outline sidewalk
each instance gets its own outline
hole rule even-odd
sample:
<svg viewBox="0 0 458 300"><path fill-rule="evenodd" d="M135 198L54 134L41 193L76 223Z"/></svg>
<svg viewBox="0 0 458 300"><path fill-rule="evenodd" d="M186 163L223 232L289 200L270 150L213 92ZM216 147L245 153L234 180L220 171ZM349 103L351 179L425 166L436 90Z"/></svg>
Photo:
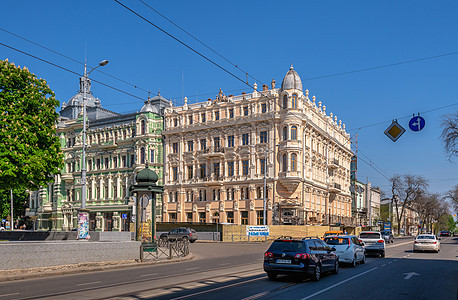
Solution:
<svg viewBox="0 0 458 300"><path fill-rule="evenodd" d="M43 267L39 267L19 269L0 270L0 282L12 281L45 277L79 273L86 272L104 271L147 266L148 265L152 265L185 261L193 259L195 257L191 252L188 256L169 259L161 259L156 261L150 260L146 260L143 262L132 260L110 261L104 262L84 263Z"/></svg>

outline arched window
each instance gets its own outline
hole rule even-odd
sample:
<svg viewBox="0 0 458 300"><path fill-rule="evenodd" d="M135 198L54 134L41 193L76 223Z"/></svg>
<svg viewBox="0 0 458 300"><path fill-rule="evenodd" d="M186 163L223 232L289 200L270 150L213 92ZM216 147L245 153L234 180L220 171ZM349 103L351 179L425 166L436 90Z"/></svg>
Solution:
<svg viewBox="0 0 458 300"><path fill-rule="evenodd" d="M297 140L297 126L292 126L291 129L291 140Z"/></svg>
<svg viewBox="0 0 458 300"><path fill-rule="evenodd" d="M288 128L286 125L283 129L283 139L284 141L288 140Z"/></svg>
<svg viewBox="0 0 458 300"><path fill-rule="evenodd" d="M283 100L283 107L285 110L288 106L288 99L287 95L284 95Z"/></svg>
<svg viewBox="0 0 458 300"><path fill-rule="evenodd" d="M141 133L143 136L146 132L146 124L145 120L142 120L141 123Z"/></svg>
<svg viewBox="0 0 458 300"><path fill-rule="evenodd" d="M292 103L291 107L293 108L297 108L297 94L293 94L292 97Z"/></svg>
<svg viewBox="0 0 458 300"><path fill-rule="evenodd" d="M291 156L291 171L296 171L297 161L297 154L293 153Z"/></svg>
<svg viewBox="0 0 458 300"><path fill-rule="evenodd" d="M140 163L143 164L145 163L145 148L142 147L140 150Z"/></svg>
<svg viewBox="0 0 458 300"><path fill-rule="evenodd" d="M282 171L285 172L287 171L287 154L284 154L283 157L282 161L283 161L282 167Z"/></svg>

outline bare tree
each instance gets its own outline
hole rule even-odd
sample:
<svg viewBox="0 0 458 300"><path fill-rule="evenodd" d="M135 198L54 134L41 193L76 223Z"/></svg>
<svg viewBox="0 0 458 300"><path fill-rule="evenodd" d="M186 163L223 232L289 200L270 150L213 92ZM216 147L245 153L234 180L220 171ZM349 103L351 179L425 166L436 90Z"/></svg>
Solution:
<svg viewBox="0 0 458 300"><path fill-rule="evenodd" d="M452 205L454 206L455 210L458 210L458 185L455 185L455 187L447 192L445 196L445 200L446 199L450 200Z"/></svg>
<svg viewBox="0 0 458 300"><path fill-rule="evenodd" d="M445 150L448 155L449 159L450 160L458 155L458 111L454 112L456 113L451 113L443 116L442 123L441 125L443 128L441 136L443 144L444 144Z"/></svg>
<svg viewBox="0 0 458 300"><path fill-rule="evenodd" d="M400 234L401 225L401 221L404 215L406 208L410 206L420 197L425 194L428 186L427 180L421 176L418 176L406 174L407 175L394 175L390 180L392 194L392 198L391 200L394 205L396 213L396 218L398 226L398 234Z"/></svg>

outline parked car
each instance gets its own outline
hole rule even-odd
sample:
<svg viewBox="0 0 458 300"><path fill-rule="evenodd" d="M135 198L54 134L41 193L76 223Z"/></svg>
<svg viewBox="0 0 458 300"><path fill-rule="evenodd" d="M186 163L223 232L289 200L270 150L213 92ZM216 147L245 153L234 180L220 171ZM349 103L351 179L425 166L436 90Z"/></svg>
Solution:
<svg viewBox="0 0 458 300"><path fill-rule="evenodd" d="M315 281L320 280L322 274L326 272L338 273L339 269L338 257L333 251L337 250L328 246L323 240L316 238L293 239L291 238L280 238L272 242L269 248L264 254L264 262L263 267L269 279L275 280L279 274L302 276L309 276Z"/></svg>
<svg viewBox="0 0 458 300"><path fill-rule="evenodd" d="M375 253L380 255L380 257L385 257L385 240L382 236L380 232L374 231L363 231L359 234L359 238L364 244L364 246L366 254L370 254Z"/></svg>
<svg viewBox="0 0 458 300"><path fill-rule="evenodd" d="M366 258L365 251L362 244L356 236L352 235L341 235L339 236L329 236L324 238L324 241L331 247L335 248L336 250L335 252L338 256L339 263L347 263L351 265L351 267L355 267L358 262L365 264Z"/></svg>
<svg viewBox="0 0 458 300"><path fill-rule="evenodd" d="M337 235L342 235L345 233L342 231L326 231L324 235L324 237Z"/></svg>
<svg viewBox="0 0 458 300"><path fill-rule="evenodd" d="M449 231L440 231L439 236L443 236L450 237L451 236L451 232Z"/></svg>
<svg viewBox="0 0 458 300"><path fill-rule="evenodd" d="M193 229L189 228L176 228L174 229L173 229L167 233L163 233L160 235L160 239L163 240L172 240L170 241L177 240L189 240L189 242L194 243L198 238L197 232Z"/></svg>
<svg viewBox="0 0 458 300"><path fill-rule="evenodd" d="M416 237L416 238L413 245L413 252L424 251L433 251L437 253L440 251L440 242L438 238L435 235L431 234L421 234Z"/></svg>
<svg viewBox="0 0 458 300"><path fill-rule="evenodd" d="M381 233L383 238L384 238L386 243L390 243L388 242L394 243L394 237L391 231L382 231Z"/></svg>

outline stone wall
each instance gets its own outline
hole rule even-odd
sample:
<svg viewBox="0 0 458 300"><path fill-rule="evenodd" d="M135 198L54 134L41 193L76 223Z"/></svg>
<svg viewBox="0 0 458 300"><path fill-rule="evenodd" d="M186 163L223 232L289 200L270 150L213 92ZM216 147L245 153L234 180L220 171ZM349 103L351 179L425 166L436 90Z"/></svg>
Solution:
<svg viewBox="0 0 458 300"><path fill-rule="evenodd" d="M0 270L17 269L40 267L46 267L72 264L85 263L130 260L134 261L140 259L140 242L133 241L125 242L104 242L74 241L32 242L23 241L19 242L0 242Z"/></svg>

